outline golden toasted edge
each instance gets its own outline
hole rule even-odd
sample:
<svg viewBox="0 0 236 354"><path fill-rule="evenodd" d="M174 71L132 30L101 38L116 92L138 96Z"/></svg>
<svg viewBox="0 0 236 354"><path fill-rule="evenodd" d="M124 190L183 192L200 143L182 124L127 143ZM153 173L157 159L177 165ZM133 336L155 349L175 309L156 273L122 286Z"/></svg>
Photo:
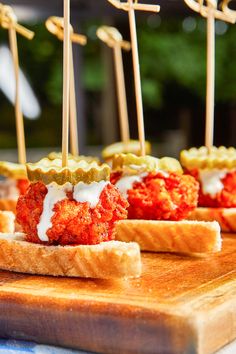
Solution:
<svg viewBox="0 0 236 354"><path fill-rule="evenodd" d="M25 165L21 164L13 163L4 161L0 161L0 175L10 178L15 179L23 179L27 178L27 174Z"/></svg>
<svg viewBox="0 0 236 354"><path fill-rule="evenodd" d="M191 212L188 217L188 220L209 221L217 221L219 224L223 232L227 232L236 233L236 208L216 208L198 207Z"/></svg>
<svg viewBox="0 0 236 354"><path fill-rule="evenodd" d="M176 222L172 221L160 221L138 220L126 220L117 222L115 232L117 240L125 242L137 242L140 246L141 250L145 251L162 252L187 253L206 253L219 252L221 249L221 240L220 227L217 222L179 221Z"/></svg>
<svg viewBox="0 0 236 354"><path fill-rule="evenodd" d="M68 182L74 185L80 182L88 183L94 182L98 182L103 180L108 181L110 177L110 167L106 164L99 165L95 162L90 162L82 160L78 162L73 160L73 166L65 167L61 167L57 165L54 165L54 161L59 161L57 160L50 160L46 158L34 164L30 163L26 164L28 179L32 182L42 181L45 185L55 182L59 185L62 185ZM80 165L83 163L84 166Z"/></svg>
<svg viewBox="0 0 236 354"><path fill-rule="evenodd" d="M188 150L183 150L180 155L180 161L182 166L190 170L195 168L202 169L211 169L215 168L220 169L226 168L228 169L232 169L236 168L236 151L233 147L227 148L222 146L218 148L217 147L213 147L209 150L205 147L196 148L192 148Z"/></svg>
<svg viewBox="0 0 236 354"><path fill-rule="evenodd" d="M5 270L33 274L59 276L110 279L139 277L141 274L141 258L139 246L135 243L125 243L117 241L111 241L102 243L98 245L86 246L82 245L78 246L47 246L35 244L24 241L24 234L0 234L0 269Z"/></svg>

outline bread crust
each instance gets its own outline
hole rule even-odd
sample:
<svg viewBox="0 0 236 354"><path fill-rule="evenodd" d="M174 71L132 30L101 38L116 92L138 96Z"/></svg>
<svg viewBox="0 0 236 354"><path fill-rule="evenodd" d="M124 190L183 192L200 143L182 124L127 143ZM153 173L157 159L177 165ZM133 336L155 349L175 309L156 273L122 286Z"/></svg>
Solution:
<svg viewBox="0 0 236 354"><path fill-rule="evenodd" d="M104 242L98 245L59 246L49 246L30 243L24 240L24 234L18 233L14 234L0 234L0 269L17 272L44 275L75 277L96 278L106 279L121 278L139 277L141 273L141 258L139 245L135 243L126 243L115 241Z"/></svg>
<svg viewBox="0 0 236 354"><path fill-rule="evenodd" d="M236 232L236 208L216 208L198 207L189 214L188 220L209 221L217 221L220 225L222 231L225 232Z"/></svg>
<svg viewBox="0 0 236 354"><path fill-rule="evenodd" d="M140 246L141 250L147 251L162 252L187 253L206 253L217 252L221 250L221 237L219 224L215 222L179 221L176 222L172 221L126 220L122 220L117 223L116 228L116 239L120 241L129 242L137 242Z"/></svg>

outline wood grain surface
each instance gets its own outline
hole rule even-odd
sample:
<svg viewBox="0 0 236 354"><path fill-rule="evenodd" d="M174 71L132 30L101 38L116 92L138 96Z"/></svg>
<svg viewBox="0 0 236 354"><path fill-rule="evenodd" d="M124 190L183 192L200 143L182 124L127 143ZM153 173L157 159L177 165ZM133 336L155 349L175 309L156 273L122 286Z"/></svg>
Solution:
<svg viewBox="0 0 236 354"><path fill-rule="evenodd" d="M222 252L216 255L196 257L165 254L144 253L142 257L143 261L143 274L140 279L119 281L91 280L45 277L4 272L0 272L0 337L32 340L37 342L87 350L101 353L144 354L205 354L212 353L236 337L236 235L228 235L224 237Z"/></svg>

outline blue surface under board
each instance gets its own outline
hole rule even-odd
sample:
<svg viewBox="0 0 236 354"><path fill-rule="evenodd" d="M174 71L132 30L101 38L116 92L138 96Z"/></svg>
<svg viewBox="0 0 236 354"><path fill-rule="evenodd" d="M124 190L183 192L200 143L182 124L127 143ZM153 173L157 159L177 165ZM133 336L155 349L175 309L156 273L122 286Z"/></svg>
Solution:
<svg viewBox="0 0 236 354"><path fill-rule="evenodd" d="M36 344L37 343L25 342L27 341L8 340L0 339L0 354L27 354L31 353L36 354L93 354L87 352L68 349L49 346Z"/></svg>

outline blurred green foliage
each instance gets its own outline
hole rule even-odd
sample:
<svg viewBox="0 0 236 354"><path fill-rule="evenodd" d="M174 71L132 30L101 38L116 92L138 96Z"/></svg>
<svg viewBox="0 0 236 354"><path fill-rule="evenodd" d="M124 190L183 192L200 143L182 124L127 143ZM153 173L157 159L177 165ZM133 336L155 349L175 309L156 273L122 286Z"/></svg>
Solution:
<svg viewBox="0 0 236 354"><path fill-rule="evenodd" d="M169 98L170 86L173 99L173 91L177 93L177 104L184 107L189 104L187 96L195 97L196 102L205 101L206 42L205 21L199 17L194 18L194 28L189 32L183 30L183 24L184 18L171 18L161 22L160 17L154 18L153 14L144 21L138 21L138 33L144 104L146 108L155 111L162 109L170 104ZM26 133L28 146L60 146L61 129L62 65L62 43L54 38L45 28L43 24L37 24L29 27L36 32L35 38L32 42L20 37L18 38L19 44L20 64L30 81L42 107L42 115L40 120L34 121L26 121ZM236 26L229 25L225 34L216 36L216 101L226 103L236 101ZM88 100L87 107L98 101L90 98L100 94L106 78L101 48L102 44L95 38L96 28L100 23L83 23L81 32L88 34L88 45L82 49L83 57L83 64L79 73ZM6 146L11 147L16 145L14 134L14 110L0 93L1 118L0 123L0 147ZM6 31L0 30L0 45L8 41ZM94 137L94 132L90 132L90 136ZM133 74L127 72L127 76Z"/></svg>
<svg viewBox="0 0 236 354"><path fill-rule="evenodd" d="M143 91L145 103L156 109L163 101L163 93L164 89L167 84L172 84L186 89L193 94L205 100L206 72L206 21L200 18L193 19L196 23L196 29L191 33L183 31L182 22L175 20L159 27L158 29L153 29L147 26L142 26L139 31L140 55L141 66L143 81ZM236 30L235 26L230 25L224 35L216 35L216 102L228 102L236 99L236 67L235 63L236 55Z"/></svg>

